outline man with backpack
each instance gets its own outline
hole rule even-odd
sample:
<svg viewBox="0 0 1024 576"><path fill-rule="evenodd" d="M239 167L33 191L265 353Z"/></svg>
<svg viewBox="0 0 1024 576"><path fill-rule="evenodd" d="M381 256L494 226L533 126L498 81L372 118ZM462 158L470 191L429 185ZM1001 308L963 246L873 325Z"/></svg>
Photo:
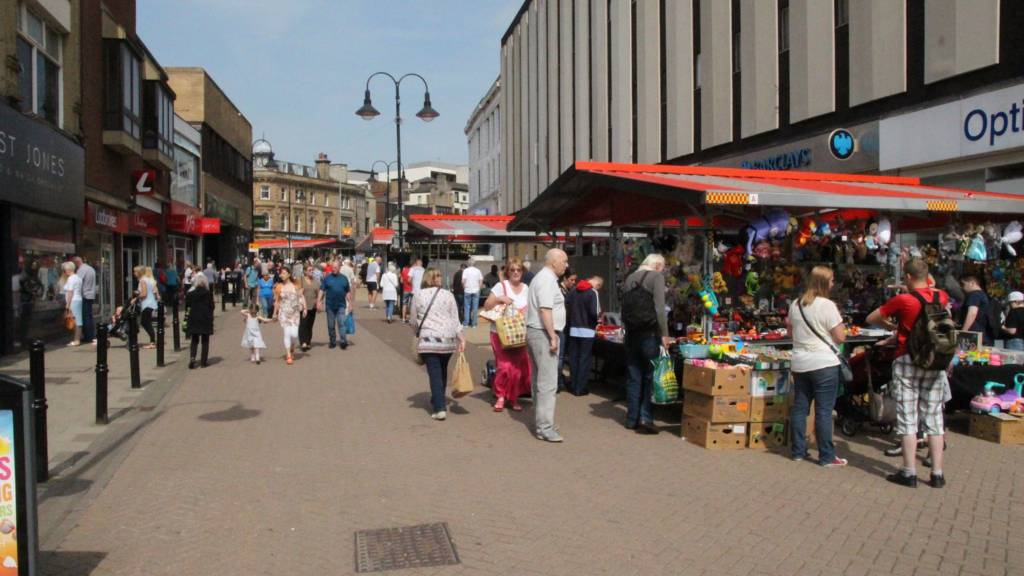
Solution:
<svg viewBox="0 0 1024 576"><path fill-rule="evenodd" d="M626 393L627 411L625 427L641 434L658 434L658 429L654 427L651 402L654 367L652 361L660 355L660 346L668 347L671 343L668 332L665 304L665 280L663 274L665 259L661 254L649 254L636 271L627 277L623 285L622 316L625 332L625 343L627 358L627 374Z"/></svg>
<svg viewBox="0 0 1024 576"><path fill-rule="evenodd" d="M946 370L956 352L956 329L948 309L949 297L944 291L929 288L927 263L919 259L912 259L903 267L908 292L894 297L867 316L867 323L897 331L898 346L895 359L892 364L894 396L897 402L897 417L896 434L901 437L903 465L899 471L886 477L888 481L908 487L917 487L916 458L916 437L919 422L929 441L932 463L930 486L941 489L945 484L943 469L944 431L943 402L948 384Z"/></svg>

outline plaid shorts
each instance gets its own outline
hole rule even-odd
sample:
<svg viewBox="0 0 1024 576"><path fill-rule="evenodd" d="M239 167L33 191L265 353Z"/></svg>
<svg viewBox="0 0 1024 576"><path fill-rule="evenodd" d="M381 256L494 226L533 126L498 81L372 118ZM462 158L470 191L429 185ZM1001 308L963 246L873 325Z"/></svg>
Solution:
<svg viewBox="0 0 1024 576"><path fill-rule="evenodd" d="M917 435L919 422L925 434L938 436L944 434L943 405L947 398L949 387L946 370L927 370L916 367L908 354L893 360L893 396L897 403L897 418L896 431L897 435Z"/></svg>

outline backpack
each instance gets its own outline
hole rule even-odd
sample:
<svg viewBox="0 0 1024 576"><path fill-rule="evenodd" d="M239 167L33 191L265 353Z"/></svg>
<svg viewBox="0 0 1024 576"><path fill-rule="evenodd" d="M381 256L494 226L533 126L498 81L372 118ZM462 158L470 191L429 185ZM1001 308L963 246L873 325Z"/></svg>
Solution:
<svg viewBox="0 0 1024 576"><path fill-rule="evenodd" d="M928 302L916 291L910 291L911 295L915 297L921 305L921 310L912 327L907 341L909 354L914 365L924 370L946 370L957 351L956 328L950 313L941 303L941 299L937 291L933 291L934 301Z"/></svg>
<svg viewBox="0 0 1024 576"><path fill-rule="evenodd" d="M659 328L657 314L652 294L642 286L649 271L645 271L635 286L624 294L622 300L622 317L627 333L646 333L657 332Z"/></svg>

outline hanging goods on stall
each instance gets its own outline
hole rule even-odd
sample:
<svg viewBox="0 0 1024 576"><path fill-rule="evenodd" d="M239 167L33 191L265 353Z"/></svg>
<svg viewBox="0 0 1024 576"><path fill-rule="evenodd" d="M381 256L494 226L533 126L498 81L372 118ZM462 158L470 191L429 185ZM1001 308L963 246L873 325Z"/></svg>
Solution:
<svg viewBox="0 0 1024 576"><path fill-rule="evenodd" d="M916 298L921 306L921 310L913 325L907 341L909 354L915 366L928 370L946 370L957 351L956 328L949 311L942 305L938 291L932 291L933 301L928 303L915 289L909 293Z"/></svg>
<svg viewBox="0 0 1024 576"><path fill-rule="evenodd" d="M851 383L854 379L853 371L846 357L842 355L838 349L829 341L824 338L808 320L805 314L802 299L798 299L797 302L799 311L804 322L808 329L832 351L836 356L839 361L840 378L843 383Z"/></svg>
<svg viewBox="0 0 1024 576"><path fill-rule="evenodd" d="M1009 255L1015 257L1018 255L1012 245L1024 238L1024 226L1018 221L1014 220L1007 224L1000 239L1001 246L1004 247Z"/></svg>
<svg viewBox="0 0 1024 576"><path fill-rule="evenodd" d="M717 316L719 311L719 302L714 290L710 276L705 276L703 283L703 287L699 292L699 296L704 307L711 316Z"/></svg>
<svg viewBox="0 0 1024 576"><path fill-rule="evenodd" d="M679 395L678 381L676 377L673 359L666 349L662 346L660 356L652 361L653 369L652 403L657 404L669 404L678 401Z"/></svg>
<svg viewBox="0 0 1024 576"><path fill-rule="evenodd" d="M653 333L659 331L658 320L653 295L644 288L644 282L650 271L645 271L635 285L625 293L622 299L622 319L627 332L632 334Z"/></svg>
<svg viewBox="0 0 1024 576"><path fill-rule="evenodd" d="M440 289L436 289L424 313L423 317L420 321L418 326L415 331L415 335L412 341L412 350L414 361L420 365L424 364L424 361L418 350L420 337L420 333L428 317L434 302L437 296L441 291Z"/></svg>

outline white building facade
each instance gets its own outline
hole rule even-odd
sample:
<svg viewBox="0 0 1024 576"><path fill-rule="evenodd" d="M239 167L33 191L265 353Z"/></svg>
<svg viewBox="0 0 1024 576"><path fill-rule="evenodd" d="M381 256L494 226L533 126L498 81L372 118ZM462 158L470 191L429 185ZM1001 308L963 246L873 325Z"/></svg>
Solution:
<svg viewBox="0 0 1024 576"><path fill-rule="evenodd" d="M471 115L464 130L467 137L469 165L469 213L483 215L504 214L501 190L503 168L501 158L501 82L499 78L492 84Z"/></svg>

